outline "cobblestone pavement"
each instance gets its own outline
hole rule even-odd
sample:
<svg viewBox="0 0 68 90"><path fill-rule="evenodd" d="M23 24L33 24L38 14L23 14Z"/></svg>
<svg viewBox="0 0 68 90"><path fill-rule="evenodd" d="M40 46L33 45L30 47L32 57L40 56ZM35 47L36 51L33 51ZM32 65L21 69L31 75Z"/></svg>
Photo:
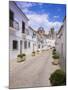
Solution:
<svg viewBox="0 0 68 90"><path fill-rule="evenodd" d="M14 60L10 61L10 77L9 81L10 85L10 88L19 88L24 87L22 88L29 87L38 87L47 86L51 86L49 80L50 74L55 70L60 68L59 65L52 65L52 59L53 61L52 56L52 50L47 50L49 51L46 51L40 54L30 58L29 57L26 61L18 63L17 64L16 60Z"/></svg>

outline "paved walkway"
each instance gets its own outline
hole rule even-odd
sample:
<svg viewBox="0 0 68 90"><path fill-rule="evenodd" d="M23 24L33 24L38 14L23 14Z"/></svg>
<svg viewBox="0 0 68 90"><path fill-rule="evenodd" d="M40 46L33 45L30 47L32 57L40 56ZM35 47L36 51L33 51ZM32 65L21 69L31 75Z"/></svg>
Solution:
<svg viewBox="0 0 68 90"><path fill-rule="evenodd" d="M10 61L10 88L18 88L25 87L23 88L28 87L39 87L42 86L40 87L45 86L50 86L49 78L51 73L57 69L61 68L57 65L55 66L56 65L52 65L52 59L53 61L52 56L52 50L47 50L49 51L46 51L36 56L32 57L25 61L20 63L17 63L15 59L15 61Z"/></svg>

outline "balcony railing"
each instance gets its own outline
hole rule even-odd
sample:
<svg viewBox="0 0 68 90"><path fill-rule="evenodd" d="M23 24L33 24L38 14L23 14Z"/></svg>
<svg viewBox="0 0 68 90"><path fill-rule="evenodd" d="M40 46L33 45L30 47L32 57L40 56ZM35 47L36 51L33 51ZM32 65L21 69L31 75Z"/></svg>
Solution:
<svg viewBox="0 0 68 90"><path fill-rule="evenodd" d="M19 30L19 23L18 22L14 20L10 20L9 22L9 26L15 28L13 29Z"/></svg>

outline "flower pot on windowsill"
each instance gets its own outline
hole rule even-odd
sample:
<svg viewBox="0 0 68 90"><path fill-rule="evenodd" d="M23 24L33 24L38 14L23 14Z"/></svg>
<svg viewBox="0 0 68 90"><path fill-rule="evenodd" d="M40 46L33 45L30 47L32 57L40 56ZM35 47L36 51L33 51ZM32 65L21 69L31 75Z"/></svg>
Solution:
<svg viewBox="0 0 68 90"><path fill-rule="evenodd" d="M26 55L24 54L19 54L17 57L17 62L20 62L25 61L26 57Z"/></svg>

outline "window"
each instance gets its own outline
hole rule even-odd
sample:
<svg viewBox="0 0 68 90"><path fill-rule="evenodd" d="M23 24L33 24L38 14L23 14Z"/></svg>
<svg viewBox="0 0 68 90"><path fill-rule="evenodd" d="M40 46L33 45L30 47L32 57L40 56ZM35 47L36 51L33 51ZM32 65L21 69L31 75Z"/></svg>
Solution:
<svg viewBox="0 0 68 90"><path fill-rule="evenodd" d="M33 37L31 38L35 38L36 37L36 33L34 31L33 33Z"/></svg>
<svg viewBox="0 0 68 90"><path fill-rule="evenodd" d="M28 48L27 47L27 41L24 41L24 49Z"/></svg>
<svg viewBox="0 0 68 90"><path fill-rule="evenodd" d="M15 20L14 19L14 12L10 10L9 13L9 26L15 28L17 30L19 30L19 23Z"/></svg>
<svg viewBox="0 0 68 90"><path fill-rule="evenodd" d="M25 24L22 20L22 33L25 33Z"/></svg>
<svg viewBox="0 0 68 90"><path fill-rule="evenodd" d="M38 48L40 48L40 45L38 45Z"/></svg>
<svg viewBox="0 0 68 90"><path fill-rule="evenodd" d="M13 49L18 49L18 41L14 40L13 41Z"/></svg>
<svg viewBox="0 0 68 90"><path fill-rule="evenodd" d="M42 44L42 49L44 47Z"/></svg>
<svg viewBox="0 0 68 90"><path fill-rule="evenodd" d="M10 10L9 14L9 18L10 22L9 21L10 26L14 27L13 26L14 17L14 13Z"/></svg>
<svg viewBox="0 0 68 90"><path fill-rule="evenodd" d="M28 42L28 48L30 48L30 42Z"/></svg>
<svg viewBox="0 0 68 90"><path fill-rule="evenodd" d="M13 11L10 10L10 14L9 12L10 15L10 19L13 20L14 19L14 15Z"/></svg>

